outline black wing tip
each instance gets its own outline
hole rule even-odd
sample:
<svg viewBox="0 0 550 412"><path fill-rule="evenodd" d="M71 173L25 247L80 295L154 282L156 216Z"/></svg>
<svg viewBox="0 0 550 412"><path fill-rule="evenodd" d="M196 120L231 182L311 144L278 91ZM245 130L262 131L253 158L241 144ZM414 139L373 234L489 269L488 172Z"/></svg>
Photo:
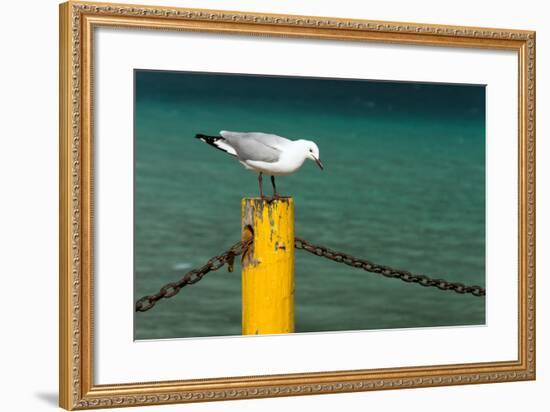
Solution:
<svg viewBox="0 0 550 412"><path fill-rule="evenodd" d="M234 156L234 154L228 152L228 151L221 147L216 144L217 141L222 140L226 140L221 136L211 136L199 133L194 136L198 139L219 150L232 155Z"/></svg>
<svg viewBox="0 0 550 412"><path fill-rule="evenodd" d="M219 136L215 136L207 135L201 133L197 133L195 136L195 138L203 140L212 141L220 140L221 138L223 141L223 137Z"/></svg>

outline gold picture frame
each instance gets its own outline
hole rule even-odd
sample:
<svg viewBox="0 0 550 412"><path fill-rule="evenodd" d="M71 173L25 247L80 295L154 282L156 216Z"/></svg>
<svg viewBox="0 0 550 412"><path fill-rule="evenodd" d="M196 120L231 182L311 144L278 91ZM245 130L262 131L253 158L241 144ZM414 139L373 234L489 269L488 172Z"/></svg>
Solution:
<svg viewBox="0 0 550 412"><path fill-rule="evenodd" d="M70 1L60 5L60 356L59 404L67 410L125 406L151 405L218 400L244 399L315 394L528 380L535 380L535 31L466 27L283 15ZM94 28L102 26L128 27L167 30L193 31L393 43L399 44L512 50L518 55L518 146L519 150L518 191L519 226L518 231L518 329L518 357L515 361L411 367L243 377L221 377L209 379L104 385L95 385L93 379L93 246L93 201L92 194L93 174L92 57Z"/></svg>

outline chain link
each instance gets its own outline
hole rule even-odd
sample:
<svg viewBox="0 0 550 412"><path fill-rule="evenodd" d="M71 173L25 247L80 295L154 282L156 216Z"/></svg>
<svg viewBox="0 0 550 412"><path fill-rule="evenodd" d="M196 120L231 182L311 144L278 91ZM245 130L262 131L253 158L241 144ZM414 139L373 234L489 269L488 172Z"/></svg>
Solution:
<svg viewBox="0 0 550 412"><path fill-rule="evenodd" d="M252 243L252 239L235 243L231 248L220 255L215 256L208 260L206 264L199 268L189 271L179 280L175 282L170 282L161 287L156 294L144 296L135 302L135 312L144 312L149 310L154 307L157 302L162 299L168 299L178 294L182 288L188 285L192 285L200 281L207 273L218 270L227 264L229 273L233 271L234 257L244 254Z"/></svg>
<svg viewBox="0 0 550 412"><path fill-rule="evenodd" d="M295 240L295 248L306 251L313 254L336 262L341 263L370 272L379 274L389 278L397 278L409 283L416 283L425 287L436 287L441 290L451 290L460 294L471 294L478 297L486 295L486 289L476 285L472 286L467 286L458 282L452 282L442 279L434 279L424 275L413 274L404 270L395 269L390 267L377 264L364 259L360 259L345 253L335 251L326 247L314 244L306 240L296 237Z"/></svg>

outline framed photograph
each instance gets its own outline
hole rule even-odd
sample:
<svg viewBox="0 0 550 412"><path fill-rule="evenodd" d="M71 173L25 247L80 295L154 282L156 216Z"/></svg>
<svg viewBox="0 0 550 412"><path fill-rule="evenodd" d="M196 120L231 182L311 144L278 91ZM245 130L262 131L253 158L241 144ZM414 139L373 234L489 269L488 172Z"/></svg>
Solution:
<svg viewBox="0 0 550 412"><path fill-rule="evenodd" d="M535 33L530 31L98 3L68 1L60 6L60 404L68 410L514 381L535 379Z"/></svg>

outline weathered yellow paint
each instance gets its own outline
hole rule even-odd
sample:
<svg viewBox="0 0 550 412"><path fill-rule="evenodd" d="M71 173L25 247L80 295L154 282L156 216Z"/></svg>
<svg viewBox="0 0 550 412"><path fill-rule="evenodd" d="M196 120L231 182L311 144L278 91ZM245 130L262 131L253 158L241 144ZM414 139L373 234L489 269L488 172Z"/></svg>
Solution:
<svg viewBox="0 0 550 412"><path fill-rule="evenodd" d="M242 224L243 240L253 236L253 243L248 253L243 256L242 283L242 335L259 334L274 334L294 332L294 203L292 198L282 198L271 200L256 198L244 198L242 202Z"/></svg>

